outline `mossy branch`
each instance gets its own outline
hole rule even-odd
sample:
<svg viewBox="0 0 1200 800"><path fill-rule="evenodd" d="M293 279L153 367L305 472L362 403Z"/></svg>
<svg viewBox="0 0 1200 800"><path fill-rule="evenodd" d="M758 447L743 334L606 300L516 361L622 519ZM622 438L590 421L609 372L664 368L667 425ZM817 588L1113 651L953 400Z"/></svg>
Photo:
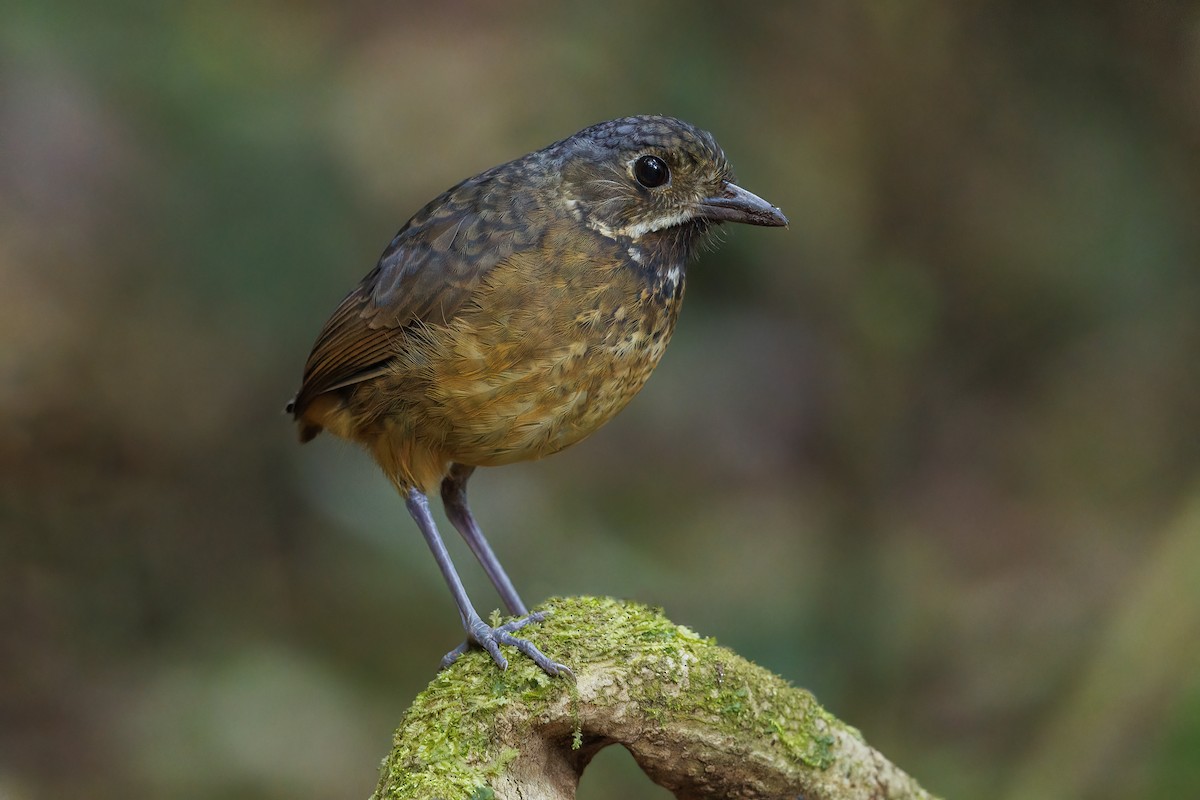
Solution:
<svg viewBox="0 0 1200 800"><path fill-rule="evenodd" d="M930 798L915 781L867 745L858 732L821 708L810 694L642 605L597 598L566 598L546 603L547 620L522 632L548 654L573 666L577 680L549 678L526 659L512 656L508 671L501 671L482 653L469 654L441 673L416 699L398 728L373 799L508 800L566 800L573 798L582 770L603 746L623 744L650 778L683 798L803 798L807 800L849 800L853 798Z"/></svg>

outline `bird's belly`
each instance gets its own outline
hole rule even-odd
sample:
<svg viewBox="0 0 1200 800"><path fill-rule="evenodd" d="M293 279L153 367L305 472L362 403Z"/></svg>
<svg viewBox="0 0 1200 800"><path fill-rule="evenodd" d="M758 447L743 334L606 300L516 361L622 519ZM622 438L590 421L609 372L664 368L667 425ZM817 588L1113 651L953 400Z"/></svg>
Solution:
<svg viewBox="0 0 1200 800"><path fill-rule="evenodd" d="M443 363L437 379L431 383L425 412L438 430L445 431L444 452L454 461L483 466L497 465L549 455L583 439L619 412L643 386L661 357L673 328L673 319L664 319L661 325L648 329L633 325L609 329L603 337L577 337L568 344L548 348L494 368L483 366L496 361L505 362L503 346L481 354L482 361L471 357Z"/></svg>

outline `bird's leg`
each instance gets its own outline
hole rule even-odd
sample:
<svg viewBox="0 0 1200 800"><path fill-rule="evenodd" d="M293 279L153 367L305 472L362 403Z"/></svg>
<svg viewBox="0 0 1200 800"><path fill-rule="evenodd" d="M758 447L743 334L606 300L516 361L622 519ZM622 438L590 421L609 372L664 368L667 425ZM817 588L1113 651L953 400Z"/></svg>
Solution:
<svg viewBox="0 0 1200 800"><path fill-rule="evenodd" d="M473 643L485 649L500 668L507 669L507 659L500 653L499 644L512 645L532 660L549 675L556 676L562 673L572 674L569 668L548 658L529 641L512 636L512 632L540 619L539 615L527 616L497 627L486 624L473 608L433 519L426 494L417 488L407 490L406 499L407 508L419 527L449 587L459 611L462 623L467 633L467 642L449 653L442 660L442 668L448 667Z"/></svg>
<svg viewBox="0 0 1200 800"><path fill-rule="evenodd" d="M447 516L477 558L510 614L517 616L526 616L528 611L477 524L469 508L466 490L467 482L475 467L456 463L451 465L450 471L441 484L441 493Z"/></svg>

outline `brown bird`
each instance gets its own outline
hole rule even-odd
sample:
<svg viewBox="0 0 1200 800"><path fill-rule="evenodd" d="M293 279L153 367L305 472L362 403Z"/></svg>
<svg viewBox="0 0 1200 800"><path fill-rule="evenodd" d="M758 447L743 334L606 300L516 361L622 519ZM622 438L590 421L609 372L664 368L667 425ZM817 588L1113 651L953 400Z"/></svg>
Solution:
<svg viewBox="0 0 1200 800"><path fill-rule="evenodd" d="M687 260L722 221L781 227L788 221L776 207L736 185L724 153L710 134L671 117L639 116L600 123L545 148L469 178L427 204L397 233L377 264L335 310L318 337L306 364L300 389L289 405L304 443L323 430L364 445L402 495L454 596L468 640L443 658L443 668L472 646L482 646L502 669L508 665L498 645L512 645L552 676L569 670L512 633L541 617L529 613L478 527L467 504L466 484L475 468L540 458L582 440L621 410L646 382L670 339L681 306ZM484 622L470 602L429 511L428 493L439 487L448 518L480 562L514 621L495 627Z"/></svg>

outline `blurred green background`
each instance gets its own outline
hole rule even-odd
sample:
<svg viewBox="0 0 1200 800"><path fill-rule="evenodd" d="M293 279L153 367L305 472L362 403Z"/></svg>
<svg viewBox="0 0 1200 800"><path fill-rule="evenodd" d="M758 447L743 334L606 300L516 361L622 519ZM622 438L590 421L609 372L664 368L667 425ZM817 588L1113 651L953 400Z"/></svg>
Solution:
<svg viewBox="0 0 1200 800"><path fill-rule="evenodd" d="M7 0L0 40L0 798L366 798L397 719L460 634L452 603L402 503L364 454L327 436L302 449L282 412L320 324L412 212L453 182L604 119L634 113L674 113L716 133L746 186L784 208L789 231L738 229L693 267L685 311L668 355L642 395L598 436L548 461L480 472L471 485L477 514L527 601L557 594L610 594L644 601L805 687L934 791L958 798L1200 797L1200 9L1187 2L895 2L530 4L353 2L165 3ZM666 798L611 749L583 779L580 797ZM457 541L451 544L480 608L499 604Z"/></svg>

